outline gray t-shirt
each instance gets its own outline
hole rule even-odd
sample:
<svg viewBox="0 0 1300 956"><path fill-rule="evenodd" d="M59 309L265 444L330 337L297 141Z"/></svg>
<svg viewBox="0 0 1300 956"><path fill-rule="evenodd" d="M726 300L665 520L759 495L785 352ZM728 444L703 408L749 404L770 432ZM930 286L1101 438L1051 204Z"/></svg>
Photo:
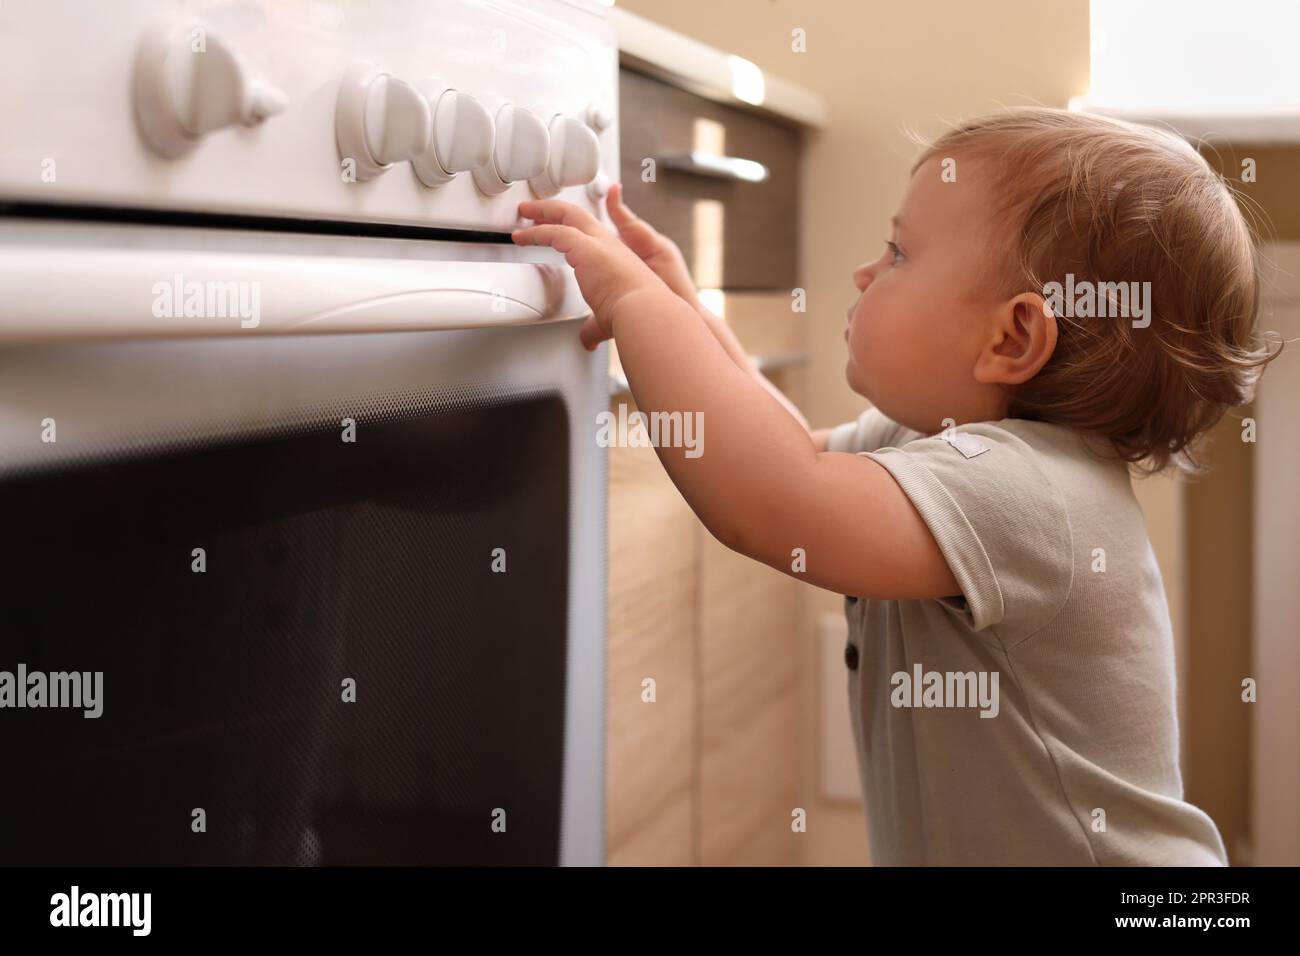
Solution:
<svg viewBox="0 0 1300 956"><path fill-rule="evenodd" d="M1184 800L1179 758L1173 642L1163 583L1124 463L1100 460L1098 439L1055 425L1016 419L966 424L927 438L871 410L833 430L827 450L865 454L889 470L929 526L963 594L943 599L885 600L845 598L850 644L846 651L852 722L867 815L872 862L877 865L1227 865L1224 843L1210 816Z"/></svg>

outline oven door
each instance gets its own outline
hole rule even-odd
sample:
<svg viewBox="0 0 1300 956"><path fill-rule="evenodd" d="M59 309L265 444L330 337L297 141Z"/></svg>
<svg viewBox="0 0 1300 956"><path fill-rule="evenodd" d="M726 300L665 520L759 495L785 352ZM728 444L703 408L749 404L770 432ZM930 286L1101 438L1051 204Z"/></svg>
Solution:
<svg viewBox="0 0 1300 956"><path fill-rule="evenodd" d="M487 246L457 274L453 245L316 239L270 249L283 238L215 240L200 233L102 229L45 233L30 224L4 231L0 268L0 740L7 780L0 790L0 859L9 864L601 864L604 818L605 460L592 432L607 399L605 350L587 354L544 271ZM185 294L220 280L259 282L259 325L231 326L233 315L185 314ZM151 305L177 281L181 315L159 316Z"/></svg>

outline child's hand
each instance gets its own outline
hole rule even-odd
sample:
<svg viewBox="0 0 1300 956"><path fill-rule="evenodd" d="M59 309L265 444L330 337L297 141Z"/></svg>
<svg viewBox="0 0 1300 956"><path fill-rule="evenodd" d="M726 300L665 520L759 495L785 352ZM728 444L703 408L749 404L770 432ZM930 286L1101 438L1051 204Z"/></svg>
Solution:
<svg viewBox="0 0 1300 956"><path fill-rule="evenodd" d="M570 203L558 200L521 201L518 210L520 217L531 219L537 224L512 231L512 240L519 245L547 245L563 253L568 264L573 267L582 295L594 313L580 329L580 340L589 351L613 335L612 320L617 305L633 292L644 290L669 290L647 265L618 238L586 211Z"/></svg>
<svg viewBox="0 0 1300 956"><path fill-rule="evenodd" d="M622 183L613 183L606 197L607 210L619 233L621 239L670 289L694 307L698 301L697 291L683 255L675 242L657 231L651 224L635 215L623 202Z"/></svg>

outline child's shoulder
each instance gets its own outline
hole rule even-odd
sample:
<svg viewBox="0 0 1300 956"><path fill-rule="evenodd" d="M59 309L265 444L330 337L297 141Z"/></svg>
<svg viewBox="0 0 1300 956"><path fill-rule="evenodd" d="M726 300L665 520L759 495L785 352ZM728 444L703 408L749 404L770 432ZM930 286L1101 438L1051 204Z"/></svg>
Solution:
<svg viewBox="0 0 1300 956"><path fill-rule="evenodd" d="M987 449L999 449L1002 453L996 457L998 467L1007 467L1017 461L1025 465L1057 471L1082 471L1095 475L1100 472L1113 471L1127 476L1127 465L1115 454L1114 445L1101 436L1050 422L1021 418L1006 418L995 421L974 422L953 426L929 436L903 429L896 437L906 438L906 443L894 446L917 451L921 446L914 443L935 440L941 441L971 457Z"/></svg>
<svg viewBox="0 0 1300 956"><path fill-rule="evenodd" d="M1093 491L1102 495L1130 491L1127 466L1114 452L1114 446L1098 436L1049 422L1020 418L1007 418L958 424L946 421L943 429L927 435L892 420L874 406L833 431L827 450L863 454L881 461L888 458L928 469L943 482L966 485L966 495L997 495L999 488L1018 498L1062 497L1068 490L1076 494L1090 483Z"/></svg>

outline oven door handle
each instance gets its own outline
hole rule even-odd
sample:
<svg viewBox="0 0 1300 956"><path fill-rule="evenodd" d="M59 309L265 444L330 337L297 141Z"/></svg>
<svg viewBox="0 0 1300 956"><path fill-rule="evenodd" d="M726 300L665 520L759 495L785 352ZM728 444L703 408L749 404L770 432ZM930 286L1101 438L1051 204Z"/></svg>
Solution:
<svg viewBox="0 0 1300 956"><path fill-rule="evenodd" d="M0 343L54 339L381 331L451 329L530 324L580 318L591 314L568 265L530 262L455 261L241 253L147 248L11 246L0 249Z"/></svg>

